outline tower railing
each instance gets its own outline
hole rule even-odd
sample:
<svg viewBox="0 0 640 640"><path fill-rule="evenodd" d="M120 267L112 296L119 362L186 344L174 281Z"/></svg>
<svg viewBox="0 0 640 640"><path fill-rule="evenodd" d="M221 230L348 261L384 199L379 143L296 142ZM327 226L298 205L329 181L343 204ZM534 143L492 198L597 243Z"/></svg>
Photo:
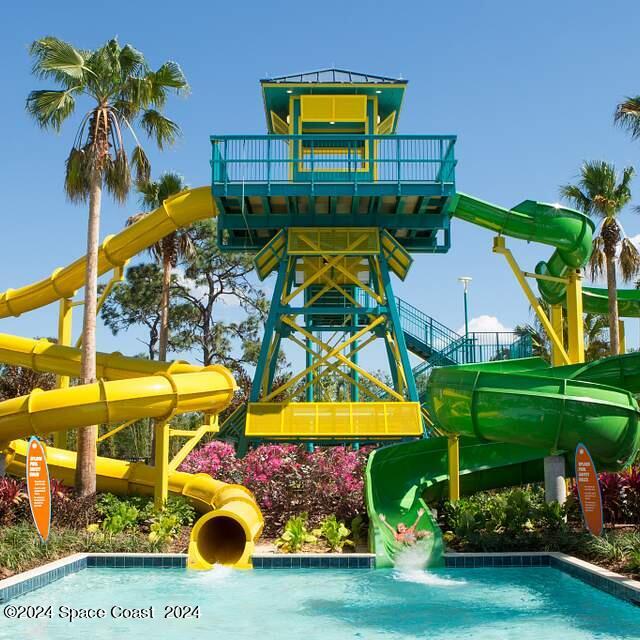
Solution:
<svg viewBox="0 0 640 640"><path fill-rule="evenodd" d="M342 181L393 183L426 183L453 186L456 162L454 154L455 136L445 135L381 135L335 134L329 132L321 134L283 135L232 135L212 136L212 180L215 185L225 186L238 183L263 183L270 184L310 182L315 183Z"/></svg>

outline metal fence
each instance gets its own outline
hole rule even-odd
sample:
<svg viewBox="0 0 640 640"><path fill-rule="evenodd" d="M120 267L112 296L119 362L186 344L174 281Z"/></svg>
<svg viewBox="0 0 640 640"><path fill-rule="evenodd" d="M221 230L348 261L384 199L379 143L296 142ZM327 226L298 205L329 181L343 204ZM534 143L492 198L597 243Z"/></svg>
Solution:
<svg viewBox="0 0 640 640"><path fill-rule="evenodd" d="M415 182L441 184L453 184L456 161L454 155L455 136L399 135L361 135L328 133L312 135L270 135L212 136L212 179L215 184L246 183L331 182L338 180L362 182Z"/></svg>

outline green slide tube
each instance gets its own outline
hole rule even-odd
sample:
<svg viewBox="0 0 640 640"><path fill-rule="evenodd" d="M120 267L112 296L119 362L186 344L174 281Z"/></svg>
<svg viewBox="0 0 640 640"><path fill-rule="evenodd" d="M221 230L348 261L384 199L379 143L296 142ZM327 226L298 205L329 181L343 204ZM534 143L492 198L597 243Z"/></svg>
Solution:
<svg viewBox="0 0 640 640"><path fill-rule="evenodd" d="M586 215L571 209L529 200L523 202L509 210L458 192L452 199L449 209L450 214L456 217L499 233L523 240L537 242L553 246L556 250L547 262L539 262L535 269L537 274L564 277L572 270L581 268L587 261L591 253L594 224ZM563 303L566 286L561 283L539 280L538 284L540 292L544 299L551 304Z"/></svg>
<svg viewBox="0 0 640 640"><path fill-rule="evenodd" d="M563 277L572 270L583 268L591 255L594 224L587 216L569 208L527 200L509 210L462 193L458 193L450 200L449 213L455 217L510 237L547 244L556 248L549 260L538 263L535 268L536 274ZM607 290L602 288L583 287L583 308L586 313L608 314ZM620 317L640 317L640 290L617 290ZM566 287L563 283L539 280L538 287L542 298L550 304L564 304Z"/></svg>
<svg viewBox="0 0 640 640"><path fill-rule="evenodd" d="M639 408L633 394L640 391L640 352L603 359L594 363L551 368L538 358L437 368L431 373L427 388L427 405L440 431L448 435L461 435L460 457L461 491L465 493L541 480L543 476L543 457L550 454L568 453L568 473L573 474L571 454L579 442L586 443L599 470L622 468L634 458L640 445ZM427 501L447 495L447 437L442 437L385 447L371 454L366 470L366 498L370 519L370 541L381 567L391 565L400 547L392 532L379 520L382 513L394 527L400 521L410 525ZM432 566L441 563L442 539L431 512L427 509L417 528L432 532L433 544L429 562Z"/></svg>

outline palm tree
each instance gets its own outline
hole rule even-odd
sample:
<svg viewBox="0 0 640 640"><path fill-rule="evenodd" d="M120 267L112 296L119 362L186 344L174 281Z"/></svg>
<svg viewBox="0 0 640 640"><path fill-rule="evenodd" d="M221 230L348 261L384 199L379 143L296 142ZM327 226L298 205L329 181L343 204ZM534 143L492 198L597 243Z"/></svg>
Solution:
<svg viewBox="0 0 640 640"><path fill-rule="evenodd" d="M640 138L640 95L633 97L628 97L621 103L617 105L614 117L614 123L627 130L631 135L632 139L636 139Z"/></svg>
<svg viewBox="0 0 640 640"><path fill-rule="evenodd" d="M609 345L607 331L609 325L607 316L593 313L586 313L583 317L583 328L585 344L585 361L590 362L606 356L609 351ZM532 354L551 362L552 344L539 318L534 315L533 324L517 325L514 330L519 336L530 335L532 340ZM567 315L563 314L562 340L566 345L568 337ZM543 299L538 297L538 302L547 316L551 316L551 306Z"/></svg>
<svg viewBox="0 0 640 640"><path fill-rule="evenodd" d="M630 281L640 270L640 254L635 246L625 235L619 220L620 212L631 200L630 184L635 172L632 166L626 167L619 176L614 165L601 161L583 163L577 185L567 184L560 188L561 195L584 213L601 220L599 234L593 239L593 249L589 262L590 278L595 279L605 273L607 281L611 355L619 354L619 318L617 298L617 270L619 266L623 281Z"/></svg>
<svg viewBox="0 0 640 640"><path fill-rule="evenodd" d="M173 142L179 133L178 126L163 115L162 110L171 91L181 92L189 88L180 67L175 62L165 62L155 71L151 70L142 53L129 45L121 46L115 38L95 50L83 50L55 37L46 37L31 43L30 52L33 59L33 73L39 78L52 82L57 87L31 91L26 101L27 110L41 128L59 131L64 122L74 113L78 99L85 98L91 103L89 109L82 117L66 162L65 191L71 202L88 202L89 208L82 345L81 379L85 383L94 382L96 377L95 346L99 233L102 192L104 187L118 202L125 202L130 190L133 170L139 183L147 180L150 172L149 162L134 132L135 123L161 148ZM79 429L77 447L76 488L81 496L95 494L95 465L97 425ZM125 152L123 136L128 129L135 143L130 156Z"/></svg>
<svg viewBox="0 0 640 640"><path fill-rule="evenodd" d="M158 359L166 362L169 336L169 316L170 290L172 271L180 260L190 258L193 254L193 245L188 230L178 230L171 233L148 249L162 268L162 288ZM168 172L160 176L159 180L145 182L138 185L138 190L141 195L141 205L150 210L158 208L169 197L187 189L181 176L176 173ZM128 218L127 225L135 223L148 213L141 213Z"/></svg>

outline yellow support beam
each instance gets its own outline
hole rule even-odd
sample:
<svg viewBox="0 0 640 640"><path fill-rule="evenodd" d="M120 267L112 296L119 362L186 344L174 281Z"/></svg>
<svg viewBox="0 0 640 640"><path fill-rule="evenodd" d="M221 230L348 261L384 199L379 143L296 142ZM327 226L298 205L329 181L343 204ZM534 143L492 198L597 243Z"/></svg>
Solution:
<svg viewBox="0 0 640 640"><path fill-rule="evenodd" d="M550 320L547 316L541 304L526 280L525 274L519 267L510 250L506 248L505 239L501 235L494 238L493 252L504 255L530 304L540 321L545 331L549 337L563 364L571 364L572 361L563 344L562 337L557 334ZM580 310L582 305L580 298Z"/></svg>
<svg viewBox="0 0 640 640"><path fill-rule="evenodd" d="M169 458L169 437L170 429L168 421L157 420L154 426L155 434L155 458L154 499L154 504L157 509L162 509L165 504L168 497Z"/></svg>
<svg viewBox="0 0 640 640"><path fill-rule="evenodd" d="M351 384L355 384L363 393L367 394L375 401L381 399L377 395L354 378L340 369L341 362L335 362L327 365L325 370L314 373L309 381L305 383L303 387L298 390L298 394L303 394L307 388L315 384L323 377L334 371ZM372 342L378 337L372 334L368 339L360 343L357 347L349 352L351 357ZM294 336L289 336L290 340L305 351L317 357L317 352L315 352L306 345L303 341L299 340ZM306 369L306 373L312 373L313 365ZM314 368L319 370L320 366Z"/></svg>
<svg viewBox="0 0 640 640"><path fill-rule="evenodd" d="M626 346L625 325L623 320L619 320L619 352L621 355L626 353Z"/></svg>
<svg viewBox="0 0 640 640"><path fill-rule="evenodd" d="M97 438L97 443L100 443L112 437L121 431L134 423L138 421L138 419L133 419L128 421L127 421L105 433Z"/></svg>
<svg viewBox="0 0 640 640"><path fill-rule="evenodd" d="M562 305L551 305L551 320L553 328L556 334L560 339L564 345L564 317L563 319L564 313ZM552 342L552 350L551 357L553 366L560 366L564 364L562 356L555 343Z"/></svg>
<svg viewBox="0 0 640 640"><path fill-rule="evenodd" d="M96 312L98 314L103 305L116 283L121 282L124 278L124 269L130 260L126 260L124 264L114 268L112 276L102 291L97 303ZM80 348L82 344L82 333L77 340L74 348ZM76 306L84 303L80 302L72 303Z"/></svg>
<svg viewBox="0 0 640 640"><path fill-rule="evenodd" d="M340 362L358 373L383 390L389 395L400 401L404 401L404 397L391 388L351 361L339 352L343 350L353 342L358 339L365 333L371 330L386 319L380 315L376 320L343 342L324 356L321 356L317 364L321 364L321 360L325 361L331 357L337 358ZM288 317L284 316L282 321L284 321L311 341L322 348L326 348L325 344L303 328L298 325ZM265 402L277 395L276 390L264 399ZM293 378L286 383L291 385Z"/></svg>
<svg viewBox="0 0 640 640"><path fill-rule="evenodd" d="M177 470L178 467L201 440L205 434L218 431L218 415L210 414L205 418L209 418L198 429L189 432L190 438L175 455L168 465L168 472L171 473ZM173 429L169 435L182 435L182 433L178 433Z"/></svg>
<svg viewBox="0 0 640 640"><path fill-rule="evenodd" d="M585 358L584 349L584 335L583 306L581 276L579 272L575 272L569 275L569 280L566 292L567 310L568 356L569 354L570 364L575 364L584 362Z"/></svg>
<svg viewBox="0 0 640 640"><path fill-rule="evenodd" d="M294 385L307 374L328 361L329 358L338 357L338 352L344 349L356 340L372 330L377 326L385 321L384 316L379 316L373 322L354 334L347 340L336 347L324 355L319 355L314 363L309 367L291 378L282 385L263 398L262 402L267 402ZM322 348L327 348L325 344L314 336L300 327L292 320L288 316L283 316L282 320L287 324L300 333ZM344 356L342 357L350 363ZM394 390L393 394L397 395Z"/></svg>
<svg viewBox="0 0 640 640"><path fill-rule="evenodd" d="M70 346L72 339L72 320L73 304L71 298L61 298L59 305L58 334L58 344L62 346ZM54 432L53 441L56 448L67 449L67 432L62 430ZM62 389L70 386L70 376L66 375L56 375L56 388Z"/></svg>
<svg viewBox="0 0 640 640"><path fill-rule="evenodd" d="M448 464L449 486L449 501L456 501L460 499L460 474L459 451L459 440L457 436L450 436L448 439Z"/></svg>

